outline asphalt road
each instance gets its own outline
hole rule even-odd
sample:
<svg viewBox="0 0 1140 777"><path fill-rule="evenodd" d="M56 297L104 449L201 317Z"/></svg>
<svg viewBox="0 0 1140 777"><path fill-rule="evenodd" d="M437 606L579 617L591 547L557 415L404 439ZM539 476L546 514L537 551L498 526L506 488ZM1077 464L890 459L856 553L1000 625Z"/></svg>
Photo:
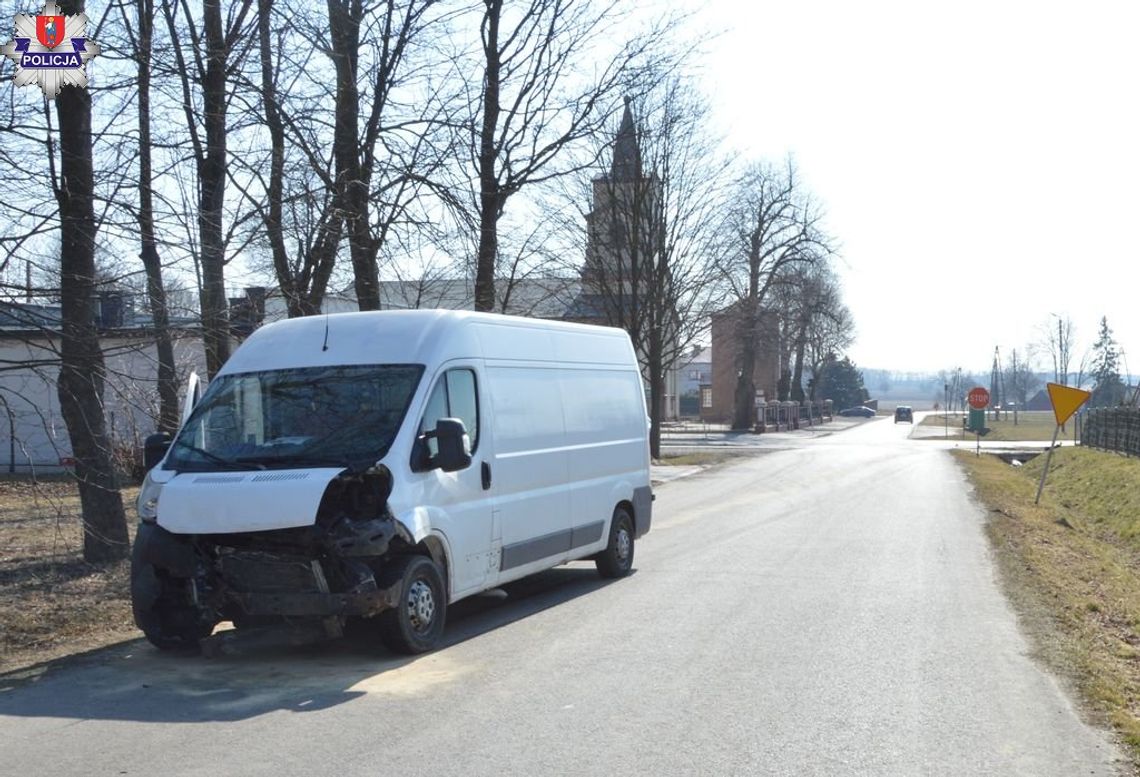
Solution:
<svg viewBox="0 0 1140 777"><path fill-rule="evenodd" d="M1104 733L1083 723L1057 681L1032 660L1013 613L1000 592L982 530L984 512L971 501L963 479L941 446L904 439L910 428L883 419L659 486L654 528L638 545L634 576L603 584L588 564L570 564L509 588L506 597L480 597L455 608L445 648L414 660L399 660L353 643L212 660L161 655L140 641L45 669L31 679L0 685L0 773L16 775L526 775L559 774L972 775L1116 775L1120 754Z"/></svg>

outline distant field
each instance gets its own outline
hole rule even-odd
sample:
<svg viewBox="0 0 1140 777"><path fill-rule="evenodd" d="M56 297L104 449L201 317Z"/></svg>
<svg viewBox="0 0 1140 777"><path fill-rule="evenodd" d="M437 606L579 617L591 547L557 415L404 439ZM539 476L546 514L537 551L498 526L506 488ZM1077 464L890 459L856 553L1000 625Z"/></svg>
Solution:
<svg viewBox="0 0 1140 777"><path fill-rule="evenodd" d="M1001 420L995 420L991 413L987 413L986 425L991 431L985 436L986 440L1008 441L1041 440L1051 440L1056 427L1054 417L1051 411L1036 411L1032 412L1019 412L1016 426L1012 414L1003 413ZM946 423L944 413L928 414L923 421L922 426L944 427ZM949 420L951 432L962 433L962 414L951 414ZM1069 423L1059 439L1072 439L1073 424Z"/></svg>

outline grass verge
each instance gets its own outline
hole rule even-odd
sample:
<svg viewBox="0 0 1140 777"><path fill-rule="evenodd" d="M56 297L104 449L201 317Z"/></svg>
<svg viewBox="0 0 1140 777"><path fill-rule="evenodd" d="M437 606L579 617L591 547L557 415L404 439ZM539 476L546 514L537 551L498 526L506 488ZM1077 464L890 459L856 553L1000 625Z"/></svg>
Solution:
<svg viewBox="0 0 1140 777"><path fill-rule="evenodd" d="M711 450L689 452L682 454L673 454L663 453L660 459L654 460L654 464L664 466L713 466L742 456L755 455L749 452L733 451L722 451Z"/></svg>
<svg viewBox="0 0 1140 777"><path fill-rule="evenodd" d="M967 470L980 499L991 510L987 528L1010 596L1023 615L1042 659L1075 684L1095 719L1109 723L1119 734L1128 749L1134 772L1140 774L1140 501L1140 461L1083 448L1056 449L1040 505L1032 503L1046 456L1039 456L1022 468L1011 467L992 455L979 457L959 451L954 454Z"/></svg>
<svg viewBox="0 0 1140 777"><path fill-rule="evenodd" d="M129 563L123 562L106 567L91 566L82 560L82 531L78 496L74 483L67 480L39 481L0 479L0 673L139 636L131 618L128 587ZM132 532L134 489L123 491Z"/></svg>
<svg viewBox="0 0 1140 777"><path fill-rule="evenodd" d="M991 412L987 414L986 425L990 430L984 438L988 441L1047 441L1052 439L1056 426L1053 414L1049 411L1029 411L1019 413L1016 425L1012 414L1005 412L1000 420L994 419ZM962 414L951 414L947 422L943 413L931 413L924 418L920 426L942 429L948 425L951 436L962 436ZM1072 439L1074 426L1070 422L1058 439ZM972 439L975 434L966 431L966 436Z"/></svg>

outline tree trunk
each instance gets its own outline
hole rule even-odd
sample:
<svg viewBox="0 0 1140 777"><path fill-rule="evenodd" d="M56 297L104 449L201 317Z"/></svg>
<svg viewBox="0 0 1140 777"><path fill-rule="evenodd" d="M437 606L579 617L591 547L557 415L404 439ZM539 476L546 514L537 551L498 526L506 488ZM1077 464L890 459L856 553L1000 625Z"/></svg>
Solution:
<svg viewBox="0 0 1140 777"><path fill-rule="evenodd" d="M378 310L380 306L378 269L369 225L368 184L360 159L360 135L359 131L360 97L356 79L358 75L360 28L363 9L358 0L328 0L329 26L336 77L336 98L333 146L337 177L337 193L340 209L345 215L357 302L360 310Z"/></svg>
<svg viewBox="0 0 1140 777"><path fill-rule="evenodd" d="M140 202L138 218L141 242L140 256L144 265L157 359L157 385L159 397L158 430L173 434L177 429L180 418L177 378L169 322L169 312L154 229L150 109L150 73L153 33L154 10L152 0L137 0L139 38L138 61L138 102L140 181Z"/></svg>
<svg viewBox="0 0 1140 777"><path fill-rule="evenodd" d="M650 446L651 458L660 459L661 455L661 430L664 413L664 396L665 388L664 371L662 366L663 358L663 345L660 340L659 331L655 331L650 338L650 346L647 361L647 367L650 379Z"/></svg>
<svg viewBox="0 0 1140 777"><path fill-rule="evenodd" d="M790 397L794 402L802 403L804 399L804 392L802 386L802 381L804 362L806 331L801 329L800 335L797 340L793 372L791 378Z"/></svg>
<svg viewBox="0 0 1140 777"><path fill-rule="evenodd" d="M97 231L93 206L94 183L91 138L91 101L87 88L64 87L56 100L60 154L60 186L56 193L60 214L61 254L61 314L62 318L61 367L57 389L62 413L72 445L84 527L84 559L91 563L104 563L126 558L128 551L127 527L103 412L104 363L95 324L95 241ZM61 12L68 15L83 13L83 0L61 3Z"/></svg>
<svg viewBox="0 0 1140 777"><path fill-rule="evenodd" d="M740 431L751 429L755 422L755 394L754 373L761 299L760 290L760 280L762 237L762 229L756 228L749 237L749 280L748 295L744 302L744 308L737 322L738 339L740 350L737 358L739 373L735 393L732 429Z"/></svg>
<svg viewBox="0 0 1140 777"><path fill-rule="evenodd" d="M259 0L257 24L262 86L262 100L266 125L270 138L271 155L267 196L268 202L268 212L264 214L264 223L278 286L285 300L288 316L292 318L302 315L303 290L298 288L297 280L289 264L282 226L285 148L285 129L278 107L273 69L270 25L273 11L273 0Z"/></svg>
<svg viewBox="0 0 1140 777"><path fill-rule="evenodd" d="M497 148L495 143L499 117L500 71L500 56L498 36L503 0L485 0L485 9L483 31L483 44L485 56L485 74L483 88L483 111L480 138L479 169L480 188L479 205L479 238L475 284L475 310L480 311L493 311L495 304L495 271L497 259L497 224L502 206L500 189L496 174Z"/></svg>
<svg viewBox="0 0 1140 777"><path fill-rule="evenodd" d="M226 171L226 135L227 129L226 70L227 50L222 21L221 0L204 0L202 8L206 48L206 74L202 85L203 99L203 120L206 137L205 159L199 159L199 209L198 220L201 250L202 285L200 297L207 375L212 378L228 358L230 353L227 307L224 279L224 237L222 228Z"/></svg>

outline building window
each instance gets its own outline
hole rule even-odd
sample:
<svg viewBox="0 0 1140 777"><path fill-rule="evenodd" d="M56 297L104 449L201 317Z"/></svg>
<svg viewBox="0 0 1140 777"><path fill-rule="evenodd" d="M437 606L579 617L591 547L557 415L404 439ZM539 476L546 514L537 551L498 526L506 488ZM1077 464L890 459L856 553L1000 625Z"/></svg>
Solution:
<svg viewBox="0 0 1140 777"><path fill-rule="evenodd" d="M701 388L701 407L707 409L711 409L713 405L711 388Z"/></svg>

